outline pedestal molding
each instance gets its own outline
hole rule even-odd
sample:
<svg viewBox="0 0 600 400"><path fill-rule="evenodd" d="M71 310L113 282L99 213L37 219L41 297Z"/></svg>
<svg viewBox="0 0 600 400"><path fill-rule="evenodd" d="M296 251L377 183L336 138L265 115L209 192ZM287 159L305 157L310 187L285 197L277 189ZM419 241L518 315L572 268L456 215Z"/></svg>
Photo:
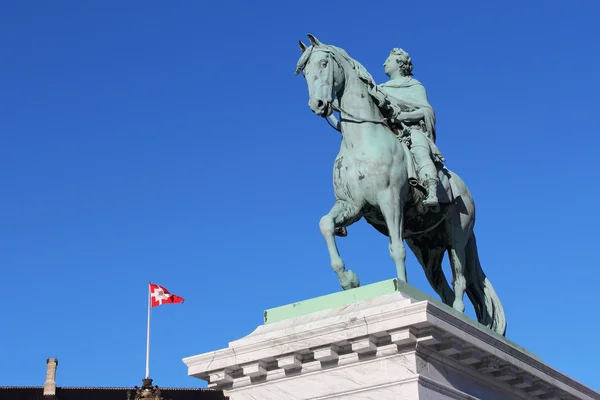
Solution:
<svg viewBox="0 0 600 400"><path fill-rule="evenodd" d="M523 353L516 347L511 345L500 339L484 331L484 327L479 329L459 319L454 317L435 304L428 303L427 308L428 314L438 319L443 323L438 325L448 330L447 324L459 330L457 339L466 339L470 341L474 347L479 343L474 343L473 338L494 348L501 351L492 353L489 355L504 363L515 364L509 357L513 357L517 360L529 366L533 369L542 373L536 376L540 379L550 382L556 380L567 387L571 387L578 390L592 398L597 398L598 393L558 371L541 362L540 360ZM435 320L430 321L435 324ZM517 370L522 370L522 368L517 368ZM477 347L484 347L480 345Z"/></svg>
<svg viewBox="0 0 600 400"><path fill-rule="evenodd" d="M367 368L368 364L379 363L397 368L402 367L403 374L413 374L422 385L455 399L476 398L458 389L433 380L419 368L426 364L441 365L474 382L480 382L498 393L506 393L514 398L527 399L575 398L586 400L600 399L600 394L551 368L485 328L465 321L450 311L428 301L414 302L398 301L390 294L389 304L380 302L372 307L364 305L356 311L349 307L342 307L337 314L327 311L296 317L291 321L274 322L267 327L261 326L245 338L231 342L229 348L206 354L185 358L189 375L208 381L210 387L229 390L235 400L235 393L269 385L291 385L300 379L314 380L314 375L336 370L336 380L347 375L340 370L348 368L351 372L366 369L373 371L374 366ZM389 386L398 385L398 377L390 376ZM379 387L389 384L381 380L389 378L377 377ZM328 399L340 397L340 393L323 397Z"/></svg>

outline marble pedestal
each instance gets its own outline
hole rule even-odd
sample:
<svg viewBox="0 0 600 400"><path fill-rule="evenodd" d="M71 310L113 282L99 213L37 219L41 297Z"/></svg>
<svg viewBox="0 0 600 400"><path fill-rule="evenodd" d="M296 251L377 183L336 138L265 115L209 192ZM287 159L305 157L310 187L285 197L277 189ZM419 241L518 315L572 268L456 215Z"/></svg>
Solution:
<svg viewBox="0 0 600 400"><path fill-rule="evenodd" d="M189 375L208 381L210 387L224 389L232 400L367 399L483 399L487 400L518 399L600 399L600 394L549 367L534 355L408 285L390 280L375 284L265 311L265 323L247 336L230 343L228 348L185 358Z"/></svg>

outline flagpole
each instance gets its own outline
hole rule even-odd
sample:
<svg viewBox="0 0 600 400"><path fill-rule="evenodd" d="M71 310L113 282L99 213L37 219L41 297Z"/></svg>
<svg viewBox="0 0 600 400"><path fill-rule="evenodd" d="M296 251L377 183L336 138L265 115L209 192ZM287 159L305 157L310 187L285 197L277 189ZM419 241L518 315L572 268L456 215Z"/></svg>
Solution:
<svg viewBox="0 0 600 400"><path fill-rule="evenodd" d="M148 285L148 300L147 323L147 332L146 355L146 370L145 379L149 378L149 366L150 344L150 329L151 307L151 297L150 282Z"/></svg>

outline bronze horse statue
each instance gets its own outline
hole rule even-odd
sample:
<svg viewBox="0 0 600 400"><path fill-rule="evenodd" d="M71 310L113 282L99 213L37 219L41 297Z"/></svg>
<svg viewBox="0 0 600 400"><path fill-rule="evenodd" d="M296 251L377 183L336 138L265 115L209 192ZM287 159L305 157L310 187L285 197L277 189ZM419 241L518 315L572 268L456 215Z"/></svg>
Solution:
<svg viewBox="0 0 600 400"><path fill-rule="evenodd" d="M444 167L440 167L440 177L452 182L454 200L433 211L422 207L416 199L423 194L410 183L410 151L385 122L384 116L368 90L374 83L364 67L340 48L322 43L309 34L311 45L307 47L300 42L302 54L297 64L296 74L303 73L308 86L309 106L316 115L326 118L335 110L340 113L341 146L333 168L333 184L336 201L332 208L320 221L320 230L325 239L333 268L343 289L350 289L360 285L357 275L352 271L346 269L336 245L336 232L356 222L362 218L390 239L389 250L396 267L398 279L406 282L405 240L422 266L431 285L444 303L463 313L465 308L463 298L466 292L474 306L479 322L503 336L506 331L506 321L503 308L493 287L481 267L474 233L475 205L467 186L459 176ZM453 290L449 286L442 268L442 260L446 250L449 255L453 277Z"/></svg>

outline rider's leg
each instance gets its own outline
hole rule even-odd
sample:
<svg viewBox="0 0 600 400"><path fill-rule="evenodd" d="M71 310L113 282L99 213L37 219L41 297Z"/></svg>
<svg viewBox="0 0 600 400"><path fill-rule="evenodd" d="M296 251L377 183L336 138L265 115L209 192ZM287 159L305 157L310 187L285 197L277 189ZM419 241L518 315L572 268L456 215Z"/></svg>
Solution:
<svg viewBox="0 0 600 400"><path fill-rule="evenodd" d="M411 152L415 158L415 162L417 165L417 172L427 191L427 197L423 203L428 206L434 206L438 205L437 190L438 181L437 170L434 163L431 158L431 153L428 140L426 137L419 132L414 132L411 136Z"/></svg>

